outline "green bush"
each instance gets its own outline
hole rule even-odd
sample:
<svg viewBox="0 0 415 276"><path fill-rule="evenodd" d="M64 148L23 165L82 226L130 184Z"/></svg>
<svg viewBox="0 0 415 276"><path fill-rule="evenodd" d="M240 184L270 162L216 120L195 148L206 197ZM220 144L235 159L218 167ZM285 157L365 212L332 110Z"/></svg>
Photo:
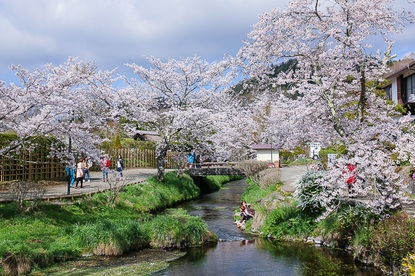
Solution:
<svg viewBox="0 0 415 276"><path fill-rule="evenodd" d="M336 212L331 213L328 217L321 221L320 221L316 231L317 234L323 236L327 242L331 243L335 247L345 248L353 243L356 246L358 246L357 241L358 243L357 237L362 243L367 244L369 238L367 230L370 229L371 221L377 220L378 216L372 213L369 209L358 203L354 202L345 202L347 203L340 204ZM359 244L360 246L364 246L363 244Z"/></svg>
<svg viewBox="0 0 415 276"><path fill-rule="evenodd" d="M383 264L387 267L391 267L394 272L400 271L402 262L407 255L415 252L415 220L407 215L406 213L397 213L377 224L370 240L370 246L368 249L373 255L375 262Z"/></svg>
<svg viewBox="0 0 415 276"><path fill-rule="evenodd" d="M287 166L297 166L310 165L312 163L318 163L318 162L310 158L303 158L301 159L296 159L291 162L287 163Z"/></svg>

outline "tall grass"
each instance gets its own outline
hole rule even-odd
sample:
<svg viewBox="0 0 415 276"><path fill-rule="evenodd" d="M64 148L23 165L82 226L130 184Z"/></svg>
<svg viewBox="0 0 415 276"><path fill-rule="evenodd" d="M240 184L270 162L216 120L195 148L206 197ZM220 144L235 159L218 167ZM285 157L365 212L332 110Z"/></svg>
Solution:
<svg viewBox="0 0 415 276"><path fill-rule="evenodd" d="M198 197L201 190L195 185L190 177L177 178L175 173L167 173L163 182L158 182L156 178L152 178L146 183L125 187L117 199L114 205L108 206L106 194L97 194L90 198L85 198L73 204L64 205L40 204L37 209L30 212L23 213L12 203L0 205L0 255L4 272L12 275L21 270L26 273L34 267L41 267L49 265L54 262L65 261L80 257L82 253L90 253L98 255L120 255L132 250L154 246L161 247L179 247L197 244L214 239L214 235L209 232L205 223L200 219L191 217L183 211L174 214L168 213L156 216L152 213L183 201ZM173 237L174 243L165 237Z"/></svg>
<svg viewBox="0 0 415 276"><path fill-rule="evenodd" d="M152 247L161 248L182 248L191 245L196 245L208 242L217 241L217 236L210 232L205 222L201 218L189 216L183 209L168 209L163 214L156 217L150 224L152 229L153 229L151 239Z"/></svg>
<svg viewBox="0 0 415 276"><path fill-rule="evenodd" d="M89 223L82 225L76 225L73 237L74 239L81 248L86 248L92 251L96 255L118 256L134 249L140 249L149 246L149 237L146 229L138 221L129 219L127 220L106 220L93 223Z"/></svg>
<svg viewBox="0 0 415 276"><path fill-rule="evenodd" d="M308 236L313 232L315 224L313 218L305 216L301 209L293 202L289 203L285 203L281 204L275 209L270 212L267 216L264 224L261 230L268 235L270 235L274 238L279 239L286 239L290 240L295 239L303 239Z"/></svg>

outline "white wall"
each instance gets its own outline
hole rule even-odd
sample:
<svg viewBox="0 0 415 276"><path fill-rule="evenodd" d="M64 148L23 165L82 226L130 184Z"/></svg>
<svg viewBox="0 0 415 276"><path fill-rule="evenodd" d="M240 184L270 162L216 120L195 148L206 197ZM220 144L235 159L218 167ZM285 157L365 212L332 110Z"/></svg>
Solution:
<svg viewBox="0 0 415 276"><path fill-rule="evenodd" d="M391 83L392 97L392 102L393 100L396 105L398 102L398 95L397 80L398 79L394 78Z"/></svg>
<svg viewBox="0 0 415 276"><path fill-rule="evenodd" d="M257 156L256 160L260 161L264 161L271 162L271 151L269 150L257 150ZM275 150L273 150L272 153L272 162L279 161L279 151Z"/></svg>

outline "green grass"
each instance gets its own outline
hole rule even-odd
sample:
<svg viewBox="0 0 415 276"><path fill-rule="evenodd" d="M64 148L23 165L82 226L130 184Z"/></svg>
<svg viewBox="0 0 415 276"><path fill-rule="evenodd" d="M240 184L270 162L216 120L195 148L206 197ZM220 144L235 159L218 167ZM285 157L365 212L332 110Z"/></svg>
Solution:
<svg viewBox="0 0 415 276"><path fill-rule="evenodd" d="M192 217L182 210L174 212L170 211L157 215L152 214L180 202L198 197L201 190L195 185L190 177L177 178L175 173L167 173L163 182L158 182L156 178L150 178L147 183L125 187L114 205L109 205L106 193L98 194L90 198L85 198L71 205L55 205L44 203L39 205L37 209L29 213L20 212L14 203L0 204L0 230L0 256L10 255L10 262L17 262L24 256L29 264L43 267L56 262L71 260L78 258L85 253L92 253L98 255L120 255L130 251L152 246L157 247L172 247L177 248L215 240L215 236L210 233L205 222L199 218ZM8 267L9 263L3 263L3 268ZM176 242L171 242L171 237Z"/></svg>
<svg viewBox="0 0 415 276"><path fill-rule="evenodd" d="M269 195L273 192L277 190L279 185L271 186L265 187L267 188L262 188L256 183L249 179L247 179L247 187L244 191L241 197L241 200L245 200L247 202L252 204L258 200L264 198Z"/></svg>

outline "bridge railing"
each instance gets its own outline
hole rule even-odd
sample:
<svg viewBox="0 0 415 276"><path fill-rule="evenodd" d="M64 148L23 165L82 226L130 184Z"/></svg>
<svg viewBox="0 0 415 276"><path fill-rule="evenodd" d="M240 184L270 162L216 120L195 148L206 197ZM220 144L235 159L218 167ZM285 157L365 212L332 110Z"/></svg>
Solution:
<svg viewBox="0 0 415 276"><path fill-rule="evenodd" d="M239 169L237 167L238 162L205 162L198 164L194 164L190 169L190 167L185 170L189 175L194 176L220 175L244 175L244 173Z"/></svg>
<svg viewBox="0 0 415 276"><path fill-rule="evenodd" d="M193 164L197 167L209 168L214 167L234 167L238 165L238 162L203 162L199 164L197 163Z"/></svg>

